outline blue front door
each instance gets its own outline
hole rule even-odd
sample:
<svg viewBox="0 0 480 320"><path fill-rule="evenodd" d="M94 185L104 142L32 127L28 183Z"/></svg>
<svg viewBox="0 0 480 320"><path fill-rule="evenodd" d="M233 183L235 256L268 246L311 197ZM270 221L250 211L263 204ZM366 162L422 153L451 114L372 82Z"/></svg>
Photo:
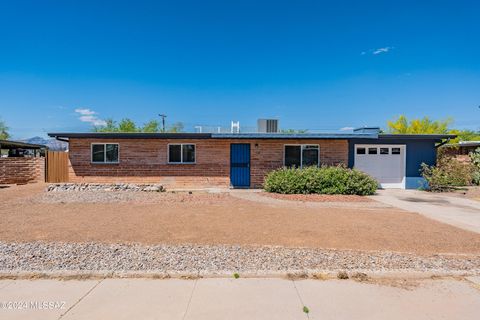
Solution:
<svg viewBox="0 0 480 320"><path fill-rule="evenodd" d="M232 187L243 187L245 188L250 186L250 144L231 144L230 161L230 179Z"/></svg>

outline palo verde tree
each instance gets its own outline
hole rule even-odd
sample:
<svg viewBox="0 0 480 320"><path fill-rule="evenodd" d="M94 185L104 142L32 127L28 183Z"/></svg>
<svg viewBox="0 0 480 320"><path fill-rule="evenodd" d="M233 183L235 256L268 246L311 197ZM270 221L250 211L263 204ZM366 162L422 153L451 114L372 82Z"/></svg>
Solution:
<svg viewBox="0 0 480 320"><path fill-rule="evenodd" d="M421 119L416 119L408 120L406 116L402 115L395 120L387 122L388 132L394 134L449 134L449 127L454 120L450 118L443 120L431 120L428 116Z"/></svg>
<svg viewBox="0 0 480 320"><path fill-rule="evenodd" d="M471 130L450 129L450 125L454 122L452 118L448 118L444 120L431 120L428 116L421 119L416 119L408 120L406 116L402 115L395 120L387 122L388 130L389 133L398 134L452 134L457 135L457 138L451 140L450 143L456 143L460 141L480 141L480 132Z"/></svg>

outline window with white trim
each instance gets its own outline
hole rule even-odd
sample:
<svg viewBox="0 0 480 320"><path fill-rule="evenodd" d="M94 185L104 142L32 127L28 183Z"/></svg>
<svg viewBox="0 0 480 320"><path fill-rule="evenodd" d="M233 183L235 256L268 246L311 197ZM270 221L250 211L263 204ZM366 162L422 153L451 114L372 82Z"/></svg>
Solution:
<svg viewBox="0 0 480 320"><path fill-rule="evenodd" d="M168 144L168 163L177 164L188 164L195 163L196 151L195 144Z"/></svg>
<svg viewBox="0 0 480 320"><path fill-rule="evenodd" d="M91 146L91 163L119 163L119 143L93 143Z"/></svg>
<svg viewBox="0 0 480 320"><path fill-rule="evenodd" d="M319 145L285 145L284 154L284 165L287 167L295 167L299 168L311 166L319 166Z"/></svg>

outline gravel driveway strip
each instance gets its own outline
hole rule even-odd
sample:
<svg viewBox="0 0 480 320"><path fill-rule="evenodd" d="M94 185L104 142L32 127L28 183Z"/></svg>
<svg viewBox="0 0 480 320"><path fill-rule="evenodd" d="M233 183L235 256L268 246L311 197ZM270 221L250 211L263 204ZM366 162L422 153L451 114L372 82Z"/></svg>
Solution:
<svg viewBox="0 0 480 320"><path fill-rule="evenodd" d="M444 272L464 272L470 274L480 274L480 256L476 255L442 255L420 256L388 252L367 252L298 248L288 248L265 246L258 247L189 245L161 245L149 246L130 244L111 244L85 243L81 244L32 242L28 243L10 243L0 242L0 272L45 272L68 271L117 272L144 272L202 274L231 274L237 272L250 274L275 273L352 270L377 271L421 271Z"/></svg>

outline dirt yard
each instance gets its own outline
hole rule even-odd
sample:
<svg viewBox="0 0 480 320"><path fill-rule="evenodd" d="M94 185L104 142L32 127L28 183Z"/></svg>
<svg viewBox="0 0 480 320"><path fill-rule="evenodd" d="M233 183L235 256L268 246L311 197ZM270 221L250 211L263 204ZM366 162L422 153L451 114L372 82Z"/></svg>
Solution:
<svg viewBox="0 0 480 320"><path fill-rule="evenodd" d="M466 187L456 191L449 192L445 192L444 194L449 196L453 196L470 199L473 200L480 201L480 186L469 186L471 187Z"/></svg>
<svg viewBox="0 0 480 320"><path fill-rule="evenodd" d="M447 253L469 253L480 254L480 235L431 220L416 214L393 208L384 208L363 203L364 208L346 208L305 206L300 203L293 205L288 201L273 199L276 203L264 203L237 198L226 193L214 194L196 192L192 194L184 193L79 192L44 193L45 185L38 184L0 188L0 241L21 242L38 240L64 242L91 242L158 244L207 244L272 245L292 247L328 248L360 250L383 250L424 254Z"/></svg>

